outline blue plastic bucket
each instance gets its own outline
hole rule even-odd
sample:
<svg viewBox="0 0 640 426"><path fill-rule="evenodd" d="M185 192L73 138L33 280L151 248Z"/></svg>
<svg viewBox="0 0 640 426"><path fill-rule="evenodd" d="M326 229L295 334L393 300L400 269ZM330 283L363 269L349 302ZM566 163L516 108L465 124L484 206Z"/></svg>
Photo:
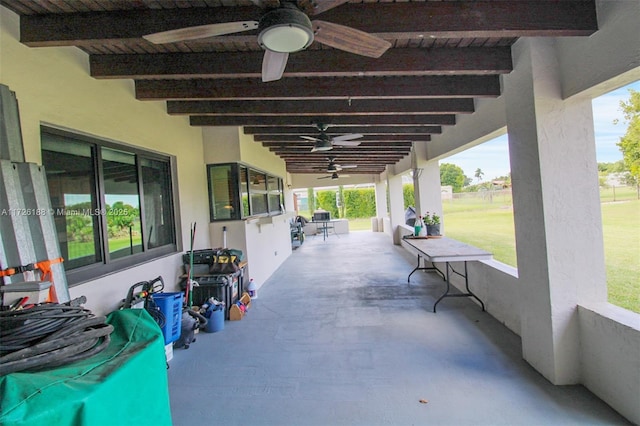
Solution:
<svg viewBox="0 0 640 426"><path fill-rule="evenodd" d="M208 320L205 330L207 332L212 333L220 331L224 329L225 311L222 306L217 306L215 310L211 309L207 310L205 316Z"/></svg>
<svg viewBox="0 0 640 426"><path fill-rule="evenodd" d="M165 345L174 342L180 338L181 334L181 321L182 315L183 293L179 292L169 292L165 293L153 293L153 299L165 318L165 324L161 328L165 341Z"/></svg>

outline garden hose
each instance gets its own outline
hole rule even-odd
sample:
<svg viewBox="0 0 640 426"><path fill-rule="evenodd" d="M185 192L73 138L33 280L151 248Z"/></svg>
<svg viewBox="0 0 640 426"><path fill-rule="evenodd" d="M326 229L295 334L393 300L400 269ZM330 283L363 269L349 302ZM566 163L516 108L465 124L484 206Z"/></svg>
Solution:
<svg viewBox="0 0 640 426"><path fill-rule="evenodd" d="M106 323L106 317L95 317L89 310L77 305L76 300L65 304L47 303L20 310L8 311L0 311L0 376L20 371L56 367L87 358L97 354L108 346L113 327Z"/></svg>

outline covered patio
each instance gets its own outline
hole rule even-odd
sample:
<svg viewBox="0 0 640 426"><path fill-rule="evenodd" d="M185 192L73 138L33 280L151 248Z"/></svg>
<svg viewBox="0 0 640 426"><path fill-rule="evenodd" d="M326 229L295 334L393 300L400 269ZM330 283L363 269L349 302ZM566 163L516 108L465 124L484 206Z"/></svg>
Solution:
<svg viewBox="0 0 640 426"><path fill-rule="evenodd" d="M292 54L280 80L263 83L260 65L271 57L259 44L257 31L161 44L149 42L150 35L197 26L260 20L281 1L143 0L132 2L94 1L0 0L0 84L20 103L11 134L25 152L0 152L6 170L23 161L47 172L58 242L65 250L64 271L70 298L87 297L87 308L100 315L115 311L132 284L163 275L167 291L178 291L196 222L195 250L225 246L242 250L248 259L247 276L255 280L260 296L243 322L227 322L225 332L201 337L191 350L177 352L169 370L174 423L240 424L611 423L640 422L640 315L608 303L591 99L640 79L640 40L637 29L638 1L586 0L544 1L531 0L372 2L282 1L282 9L300 8L326 28L338 23L353 40L379 38L391 45L380 60L352 55L319 42ZM406 282L416 258L399 245L405 232L402 176L413 175L416 211L440 214L445 236L439 161L508 132L518 269L493 261L470 263L470 285L487 306L485 313L470 299L444 299L435 315L430 311L444 284L436 275L419 272ZM296 216L292 191L324 185L335 177L340 185L375 183L376 215L384 232L311 239L296 251L291 250L290 223ZM15 235L10 217L1 240L4 266L38 262ZM67 224L67 213L84 204L93 207L80 230ZM115 204L130 206L132 225L111 229ZM323 3L333 10L313 10L313 3Z"/></svg>
<svg viewBox="0 0 640 426"><path fill-rule="evenodd" d="M408 285L407 276L414 266L415 257L399 246L391 246L385 234L361 231L326 239L309 239L291 255L262 287L242 321L227 322L223 331L212 334L201 333L188 350L176 349L168 371L173 422L177 425L193 425L204 421L217 424L324 425L512 424L529 425L554 424L627 424L626 420L582 386L553 386L521 358L521 339L468 298L445 299L432 314L433 303L445 288L442 279L435 273L416 272Z"/></svg>

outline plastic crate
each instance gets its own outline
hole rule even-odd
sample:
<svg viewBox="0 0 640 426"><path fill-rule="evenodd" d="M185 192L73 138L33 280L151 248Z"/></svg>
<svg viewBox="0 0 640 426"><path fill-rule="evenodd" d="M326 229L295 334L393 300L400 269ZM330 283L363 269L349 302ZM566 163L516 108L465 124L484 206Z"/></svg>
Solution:
<svg viewBox="0 0 640 426"><path fill-rule="evenodd" d="M212 280L198 279L199 285L193 287L193 303L200 306L205 303L208 299L212 297L225 304L225 318L228 318L228 314L231 303L231 288L226 280L220 280L214 281Z"/></svg>
<svg viewBox="0 0 640 426"><path fill-rule="evenodd" d="M165 318L165 324L161 328L165 341L165 345L174 342L180 338L181 334L181 325L183 298L183 293L179 292L169 292L165 293L157 293L153 294L153 299Z"/></svg>

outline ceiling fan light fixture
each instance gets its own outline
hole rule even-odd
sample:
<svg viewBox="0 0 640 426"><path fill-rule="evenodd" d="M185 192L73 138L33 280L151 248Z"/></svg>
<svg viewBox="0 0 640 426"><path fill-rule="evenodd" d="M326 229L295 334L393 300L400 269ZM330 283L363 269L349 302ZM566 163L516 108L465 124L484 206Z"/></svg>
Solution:
<svg viewBox="0 0 640 426"><path fill-rule="evenodd" d="M335 173L332 173L331 178L332 180L336 180L340 178L339 177L338 173L334 172Z"/></svg>
<svg viewBox="0 0 640 426"><path fill-rule="evenodd" d="M319 140L315 143L313 148L312 148L311 152L328 151L334 148L333 147L331 140L325 139L321 140Z"/></svg>
<svg viewBox="0 0 640 426"><path fill-rule="evenodd" d="M307 16L293 5L289 6L286 2L283 7L271 11L267 13L260 19L258 27L260 32L258 36L258 41L261 47L275 52L286 53L296 52L304 49L310 45L313 41L313 31L311 22Z"/></svg>

